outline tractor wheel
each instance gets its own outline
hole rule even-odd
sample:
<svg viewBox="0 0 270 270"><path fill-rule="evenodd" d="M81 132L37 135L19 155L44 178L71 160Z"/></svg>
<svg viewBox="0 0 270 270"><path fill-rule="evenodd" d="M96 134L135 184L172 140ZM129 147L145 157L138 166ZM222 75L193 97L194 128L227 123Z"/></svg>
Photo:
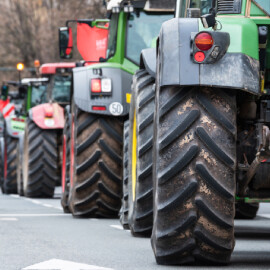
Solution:
<svg viewBox="0 0 270 270"><path fill-rule="evenodd" d="M64 213L70 213L69 204L69 200L68 202L69 197L70 179L69 180L70 168L70 134L71 128L70 130L71 122L71 115L69 111L65 111L65 125L63 131L63 161L66 161L61 165L65 167L61 168L63 169L62 173L64 173L64 178L62 182L62 194L61 203Z"/></svg>
<svg viewBox="0 0 270 270"><path fill-rule="evenodd" d="M22 153L20 151L20 144L18 139L17 148L17 155L16 159L17 169L17 174L16 172L17 178L17 191L20 196L23 196L24 194L23 189L23 185L22 168Z"/></svg>
<svg viewBox="0 0 270 270"><path fill-rule="evenodd" d="M6 176L4 176L4 183L3 185L4 193L9 194L14 193L12 194L17 194L17 147L18 139L12 137L6 133L5 138L6 156L5 155L6 161L4 162L8 162L3 166L6 166Z"/></svg>
<svg viewBox="0 0 270 270"><path fill-rule="evenodd" d="M124 135L123 141L124 139L123 150L123 192L122 203L122 207L120 211L120 221L124 229L129 230L128 217L128 201L129 197L128 190L128 174L129 176L128 169L128 165L129 161L128 157L129 135L129 121L127 120L124 124L124 132L123 137Z"/></svg>
<svg viewBox="0 0 270 270"><path fill-rule="evenodd" d="M4 152L4 145L3 138L0 138L0 184L2 193L4 193L4 189L3 185L4 179L4 158L3 160L4 155L3 150Z"/></svg>
<svg viewBox="0 0 270 270"><path fill-rule="evenodd" d="M237 202L236 205L236 210L235 219L254 219L256 216L259 209L259 203L253 203Z"/></svg>
<svg viewBox="0 0 270 270"><path fill-rule="evenodd" d="M236 99L232 91L209 88L181 88L177 86L169 86L157 89L154 128L153 167L154 191L154 223L151 241L155 256L158 264L183 264L203 261L208 263L221 264L228 264L235 244L234 235L235 191L236 143Z"/></svg>
<svg viewBox="0 0 270 270"><path fill-rule="evenodd" d="M32 120L28 119L24 137L23 166L23 173L24 195L27 197L38 197L36 198L44 197L48 198L53 197L54 193L55 186L59 179L57 139L57 130L44 130L39 128Z"/></svg>
<svg viewBox="0 0 270 270"><path fill-rule="evenodd" d="M150 237L152 232L153 222L153 190L152 167L153 126L154 106L155 99L154 84L155 79L148 74L146 70L140 70L134 75L132 89L132 96L130 114L130 144L131 148L129 152L129 157L130 187L129 210L129 224L131 231L134 236L139 236Z"/></svg>
<svg viewBox="0 0 270 270"><path fill-rule="evenodd" d="M72 111L73 117L72 130L71 153L74 153L74 162L71 163L72 171L70 202L70 209L74 217L96 217L113 218L118 216L121 205L122 189L122 160L123 122L115 117L98 115L87 113L79 109L73 101Z"/></svg>

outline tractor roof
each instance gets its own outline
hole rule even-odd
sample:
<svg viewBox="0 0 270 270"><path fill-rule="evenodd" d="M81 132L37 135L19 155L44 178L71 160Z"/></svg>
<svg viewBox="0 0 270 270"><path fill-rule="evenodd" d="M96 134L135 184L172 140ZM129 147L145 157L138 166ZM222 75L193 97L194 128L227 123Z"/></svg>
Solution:
<svg viewBox="0 0 270 270"><path fill-rule="evenodd" d="M40 74L56 74L56 70L59 69L64 68L62 69L73 68L77 65L76 64L72 62L73 63L68 62L64 62L62 63L51 63L43 64L40 68Z"/></svg>
<svg viewBox="0 0 270 270"><path fill-rule="evenodd" d="M49 79L47 78L25 78L21 80L21 84L26 85L38 83L48 82Z"/></svg>
<svg viewBox="0 0 270 270"><path fill-rule="evenodd" d="M136 7L143 7L144 10L149 11L173 11L175 7L175 0L133 0L129 1L125 0L110 0L109 2L108 0L107 9L109 11L113 9L111 8L118 7L122 4L129 3L130 3Z"/></svg>

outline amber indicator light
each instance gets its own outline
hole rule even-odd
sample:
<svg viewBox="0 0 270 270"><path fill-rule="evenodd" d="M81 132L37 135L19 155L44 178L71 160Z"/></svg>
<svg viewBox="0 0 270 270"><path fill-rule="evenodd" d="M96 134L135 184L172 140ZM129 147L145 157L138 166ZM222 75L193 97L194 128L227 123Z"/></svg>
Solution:
<svg viewBox="0 0 270 270"><path fill-rule="evenodd" d="M202 33L201 33L196 36L195 41L196 46L199 50L206 51L212 48L212 47L214 43L213 37L208 33L204 33L206 32Z"/></svg>

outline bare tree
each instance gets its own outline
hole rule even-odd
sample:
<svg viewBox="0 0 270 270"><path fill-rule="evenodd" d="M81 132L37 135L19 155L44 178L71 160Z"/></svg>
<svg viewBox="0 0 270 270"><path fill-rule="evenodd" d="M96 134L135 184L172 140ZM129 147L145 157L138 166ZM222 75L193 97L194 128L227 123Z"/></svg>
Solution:
<svg viewBox="0 0 270 270"><path fill-rule="evenodd" d="M58 46L58 27L65 25L66 20L70 19L89 18L100 18L104 17L105 11L100 0L1 0L0 7L0 67L7 66L16 66L17 61L23 61L27 67L32 67L35 59L39 59L42 63L59 61ZM79 54L75 54L75 58L79 58Z"/></svg>

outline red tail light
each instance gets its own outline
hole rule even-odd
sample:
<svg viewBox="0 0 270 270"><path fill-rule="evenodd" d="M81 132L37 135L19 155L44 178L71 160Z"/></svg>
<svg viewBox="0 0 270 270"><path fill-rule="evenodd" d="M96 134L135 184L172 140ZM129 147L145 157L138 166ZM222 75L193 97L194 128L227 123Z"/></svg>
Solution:
<svg viewBox="0 0 270 270"><path fill-rule="evenodd" d="M202 33L200 33L196 36L195 41L196 46L199 50L206 51L211 49L214 43L213 37L208 33L204 32Z"/></svg>
<svg viewBox="0 0 270 270"><path fill-rule="evenodd" d="M91 82L91 91L94 93L101 93L101 88L102 90L101 83L101 79L92 79Z"/></svg>
<svg viewBox="0 0 270 270"><path fill-rule="evenodd" d="M50 118L54 117L53 116L53 108L51 107L47 107L45 110L45 117Z"/></svg>
<svg viewBox="0 0 270 270"><path fill-rule="evenodd" d="M200 63L204 61L205 59L205 54L203 52L199 51L200 52L196 52L194 56L195 61L199 62Z"/></svg>
<svg viewBox="0 0 270 270"><path fill-rule="evenodd" d="M92 106L92 110L97 111L106 111L106 107L104 106Z"/></svg>

